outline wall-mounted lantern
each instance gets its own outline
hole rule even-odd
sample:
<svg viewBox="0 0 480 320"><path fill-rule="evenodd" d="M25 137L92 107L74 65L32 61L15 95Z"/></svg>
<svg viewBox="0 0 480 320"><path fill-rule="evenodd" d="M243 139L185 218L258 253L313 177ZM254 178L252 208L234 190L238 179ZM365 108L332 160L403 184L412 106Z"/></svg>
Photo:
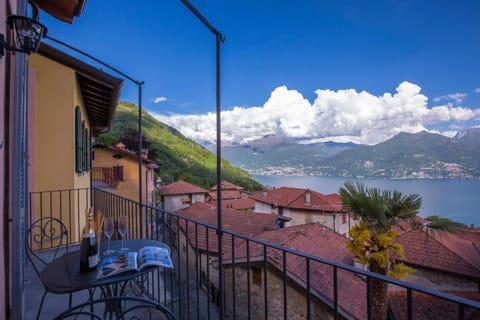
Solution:
<svg viewBox="0 0 480 320"><path fill-rule="evenodd" d="M4 35L0 33L0 59L4 54L4 49L11 51L22 52L28 54L37 51L43 37L45 37L48 29L42 24L35 20L24 16L13 15L8 17L8 24L12 30L13 29L16 40L16 45L10 45L6 40Z"/></svg>

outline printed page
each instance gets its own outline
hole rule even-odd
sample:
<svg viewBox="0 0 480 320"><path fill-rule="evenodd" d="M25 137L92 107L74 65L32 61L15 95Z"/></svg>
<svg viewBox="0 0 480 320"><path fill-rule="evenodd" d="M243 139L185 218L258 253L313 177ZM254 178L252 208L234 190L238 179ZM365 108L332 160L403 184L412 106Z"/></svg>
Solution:
<svg viewBox="0 0 480 320"><path fill-rule="evenodd" d="M138 270L137 257L137 252L129 252L127 253L110 256L103 258L99 271L98 278L102 278L128 271Z"/></svg>
<svg viewBox="0 0 480 320"><path fill-rule="evenodd" d="M170 256L168 249L160 247L148 246L150 247L145 247L139 250L139 265L141 269L147 266L160 266L169 268L173 268L173 263Z"/></svg>

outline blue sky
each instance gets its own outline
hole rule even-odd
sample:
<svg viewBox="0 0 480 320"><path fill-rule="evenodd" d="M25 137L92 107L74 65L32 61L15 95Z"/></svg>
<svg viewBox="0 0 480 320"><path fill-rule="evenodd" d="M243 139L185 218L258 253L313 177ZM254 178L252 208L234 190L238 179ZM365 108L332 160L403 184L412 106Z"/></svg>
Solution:
<svg viewBox="0 0 480 320"><path fill-rule="evenodd" d="M268 134L278 134L306 141L334 140L373 144L384 140L401 131L414 132L424 129L451 135L458 129L480 125L480 1L416 1L410 0L352 1L191 0L192 4L227 38L222 47L222 134L226 143L246 141ZM57 21L42 12L40 21L49 27L49 35L75 46L105 61L136 79L144 81L143 108L196 141L214 140L215 84L215 37L177 0L145 1L103 1L88 0L83 15L70 25ZM121 100L137 102L137 88L126 81Z"/></svg>

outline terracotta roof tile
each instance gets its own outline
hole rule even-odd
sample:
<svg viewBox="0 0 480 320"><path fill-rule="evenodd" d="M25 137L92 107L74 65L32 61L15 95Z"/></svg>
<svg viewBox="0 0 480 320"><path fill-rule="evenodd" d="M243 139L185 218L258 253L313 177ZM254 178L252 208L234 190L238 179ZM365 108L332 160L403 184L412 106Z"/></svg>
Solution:
<svg viewBox="0 0 480 320"><path fill-rule="evenodd" d="M228 181L224 180L223 180L221 184L222 184L222 190L244 190L244 188L240 186L238 186ZM219 185L215 185L210 189L213 191L217 190L218 186Z"/></svg>
<svg viewBox="0 0 480 320"><path fill-rule="evenodd" d="M240 199L223 199L222 202L222 207L224 208L228 208L238 210L245 210L254 211L255 207L255 203L253 199L247 198L242 198ZM217 201L215 201L208 202L216 205Z"/></svg>
<svg viewBox="0 0 480 320"><path fill-rule="evenodd" d="M179 195L183 194L208 193L208 190L202 188L184 181L183 180L179 180L160 189L159 191L161 195Z"/></svg>
<svg viewBox="0 0 480 320"><path fill-rule="evenodd" d="M413 292L412 300L413 302L413 319L428 319L443 320L458 319L458 306L456 303L450 302L418 292ZM406 291L389 291L389 303L396 320L397 319L407 319L407 300ZM465 319L480 319L480 310L476 310L465 308ZM479 298L480 294L476 293L469 294L461 293L466 299L474 300Z"/></svg>
<svg viewBox="0 0 480 320"><path fill-rule="evenodd" d="M288 187L282 187L276 189L258 192L250 197L257 201L270 204L281 207L285 207L299 209L319 211L336 212L342 211L342 205L340 196L335 194L325 195L318 192L307 189L294 188ZM310 201L307 200L308 194L310 194Z"/></svg>
<svg viewBox="0 0 480 320"><path fill-rule="evenodd" d="M242 194L241 193L239 190L222 190L222 200L229 199L238 199L242 198ZM208 193L208 195L211 199L216 200L218 199L217 195L217 191L212 191Z"/></svg>
<svg viewBox="0 0 480 320"><path fill-rule="evenodd" d="M255 238L309 254L349 265L353 265L353 256L345 247L346 238L315 223L304 225L299 225L271 231L266 231L256 236ZM358 277L349 272L338 270L338 300L340 307L356 319L366 319L366 287L364 282ZM331 302L333 294L333 268L317 262L311 261L310 266L310 286L320 295ZM307 275L306 268L306 259L293 254L287 254L286 258L287 264L287 271L294 277L305 284ZM283 256L278 250L269 249L267 254L270 262L283 271ZM263 246L252 242L249 246L251 259L256 257L263 259ZM246 243L235 248L235 259L246 257ZM231 253L228 257L232 257Z"/></svg>
<svg viewBox="0 0 480 320"><path fill-rule="evenodd" d="M426 235L425 231L419 229L415 229L404 232L397 238L397 242L404 246L405 257L404 261L410 264L426 267L469 276L477 278L480 278L480 252L478 247L470 240L452 234L444 235Z"/></svg>
<svg viewBox="0 0 480 320"><path fill-rule="evenodd" d="M218 220L216 206L214 203L207 203L197 202L191 206L177 211L178 214L209 224L213 228L208 228L208 233L205 226L197 226L197 238L195 232L195 227L194 223L187 222L184 220L180 220L180 224L183 230L188 229L188 237L192 246L204 250L208 248L210 252L218 253L218 237L215 230ZM224 230L228 230L249 236L254 236L266 230L272 230L277 228L278 215L274 214L256 213L223 208L222 211L222 226ZM230 234L224 234L224 242L223 244L224 252L231 252L232 240ZM208 236L208 246L207 243L207 234Z"/></svg>

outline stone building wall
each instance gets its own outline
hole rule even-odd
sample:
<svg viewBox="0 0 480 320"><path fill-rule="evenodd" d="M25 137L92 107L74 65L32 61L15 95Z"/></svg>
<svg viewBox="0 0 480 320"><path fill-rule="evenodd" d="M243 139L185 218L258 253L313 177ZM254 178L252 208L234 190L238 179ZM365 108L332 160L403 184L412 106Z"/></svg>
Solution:
<svg viewBox="0 0 480 320"><path fill-rule="evenodd" d="M476 292L480 292L480 279L475 279L464 276L441 271L442 270L435 270L413 266L412 266L416 271L408 275L408 277L404 280L419 285L443 291L455 291Z"/></svg>
<svg viewBox="0 0 480 320"><path fill-rule="evenodd" d="M237 320L247 318L248 298L247 269L245 264L237 265L233 269L231 265L225 267L225 307L227 319L234 319L233 314L233 306L235 301L235 311ZM284 290L283 276L276 268L269 266L267 276L268 296L267 305L269 319L284 319L284 298L283 294ZM252 263L250 274L250 307L252 319L264 319L264 280L263 263ZM303 319L307 319L307 298L305 292L306 290L293 281L289 279L287 281L287 319L292 320ZM311 319L335 319L331 309L314 295L311 295ZM235 283L233 283L233 273L235 273ZM235 287L235 296L233 296L233 287Z"/></svg>

